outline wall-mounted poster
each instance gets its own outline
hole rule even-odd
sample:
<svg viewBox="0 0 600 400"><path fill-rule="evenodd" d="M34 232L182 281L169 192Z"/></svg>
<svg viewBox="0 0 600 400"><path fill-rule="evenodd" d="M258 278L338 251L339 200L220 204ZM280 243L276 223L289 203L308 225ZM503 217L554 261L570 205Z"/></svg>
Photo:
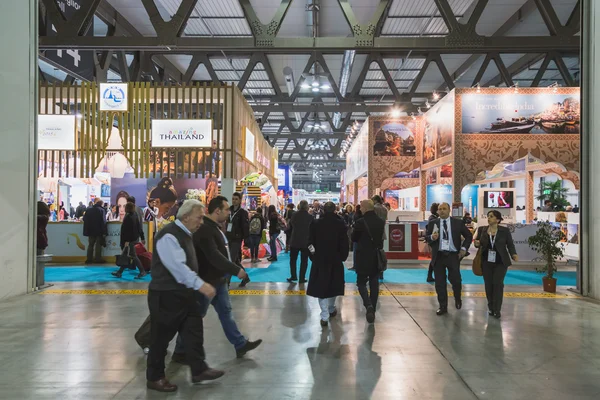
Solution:
<svg viewBox="0 0 600 400"><path fill-rule="evenodd" d="M440 169L440 177L443 178L452 178L452 164L444 164L446 165L442 165Z"/></svg>
<svg viewBox="0 0 600 400"><path fill-rule="evenodd" d="M426 209L428 210L431 208L431 204L436 203L440 204L444 202L450 204L452 203L452 185L427 185L426 193L427 197Z"/></svg>
<svg viewBox="0 0 600 400"><path fill-rule="evenodd" d="M479 94L474 93L462 95L462 133L506 133L556 134L560 133L575 134L580 133L580 100L578 94L556 94L552 93L540 94Z"/></svg>
<svg viewBox="0 0 600 400"><path fill-rule="evenodd" d="M405 172L401 171L394 175L394 178L418 178L420 177L420 173L419 169L415 169L409 172Z"/></svg>
<svg viewBox="0 0 600 400"><path fill-rule="evenodd" d="M442 157L449 156L452 152L452 146L454 127L454 104L455 96L454 92L450 92L425 114L425 128L423 138L423 163L426 164Z"/></svg>
<svg viewBox="0 0 600 400"><path fill-rule="evenodd" d="M359 132L346 156L346 168L345 183L349 184L355 180L368 172L368 132L369 128L367 123L364 123L361 127Z"/></svg>
<svg viewBox="0 0 600 400"><path fill-rule="evenodd" d="M479 185L475 185L471 184L473 185L468 185L463 188L461 192L461 201L463 204L464 210L470 213L472 217L478 216L478 193Z"/></svg>
<svg viewBox="0 0 600 400"><path fill-rule="evenodd" d="M403 123L391 121L374 121L373 125L375 133L375 143L373 146L373 156L416 156L416 145L415 141L416 123L412 121Z"/></svg>
<svg viewBox="0 0 600 400"><path fill-rule="evenodd" d="M437 183L437 168L433 168L431 169L426 171L426 184L428 184L428 185Z"/></svg>

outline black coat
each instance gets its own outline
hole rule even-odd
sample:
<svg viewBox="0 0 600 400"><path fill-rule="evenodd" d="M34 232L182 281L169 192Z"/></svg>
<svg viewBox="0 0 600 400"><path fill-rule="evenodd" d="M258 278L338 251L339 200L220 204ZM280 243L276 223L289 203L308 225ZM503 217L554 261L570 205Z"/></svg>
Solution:
<svg viewBox="0 0 600 400"><path fill-rule="evenodd" d="M204 222L192 237L198 261L198 274L201 279L213 285L224 284L226 275L237 275L241 268L234 263L229 258L225 240L218 224L207 217L204 217Z"/></svg>
<svg viewBox="0 0 600 400"><path fill-rule="evenodd" d="M465 225L461 219L452 217L451 220L451 238L457 251L459 253L463 246L468 251L472 242L473 236L469 229ZM442 230L440 226L441 221L439 218L430 222L427 226L426 235L425 239L430 245L432 249L432 263L435 264L442 236ZM434 241L432 239L432 235L434 230L434 226L437 226L439 235L438 240Z"/></svg>
<svg viewBox="0 0 600 400"><path fill-rule="evenodd" d="M346 227L342 219L335 215L330 213L325 215L321 218L312 222L310 226L309 245L312 244L315 248L307 291L307 295L318 298L330 298L336 296L343 296L345 283L344 275L345 271L343 263L348 258L349 246Z"/></svg>
<svg viewBox="0 0 600 400"><path fill-rule="evenodd" d="M498 229L495 240L495 248L504 266L507 267L512 265L511 256L517 254L513 239L509 229L503 226L498 226ZM480 242L480 246L484 252L490 249L490 238L488 234L488 226L479 227L477 233L477 238ZM485 257L481 260L487 262L487 257Z"/></svg>
<svg viewBox="0 0 600 400"><path fill-rule="evenodd" d="M385 228L385 222L373 212L366 212L364 217L356 221L352 235L352 241L357 243L355 264L354 267L357 273L362 274L369 275L378 270L377 249L383 249L383 235ZM367 231L366 225L374 239L372 240Z"/></svg>
<svg viewBox="0 0 600 400"><path fill-rule="evenodd" d="M290 247L294 248L305 249L308 247L309 238L310 230L310 225L313 221L313 217L307 211L301 210L294 214L290 222L290 227L292 230L292 234L290 242Z"/></svg>
<svg viewBox="0 0 600 400"><path fill-rule="evenodd" d="M232 205L230 208L230 218L227 222L229 225L230 221L233 224L231 232L227 232L227 236L228 240L233 241L239 241L247 239L249 236L249 216L248 212L244 209L240 207L236 213Z"/></svg>
<svg viewBox="0 0 600 400"><path fill-rule="evenodd" d="M134 213L127 213L124 218L121 226L120 239L120 245L123 249L126 242L137 242L143 235L142 227L140 226L139 219L137 213L133 212Z"/></svg>
<svg viewBox="0 0 600 400"><path fill-rule="evenodd" d="M106 236L108 235L106 221L106 217L105 210L99 205L97 204L93 206L88 208L87 209L83 218L83 235L87 237L95 237Z"/></svg>

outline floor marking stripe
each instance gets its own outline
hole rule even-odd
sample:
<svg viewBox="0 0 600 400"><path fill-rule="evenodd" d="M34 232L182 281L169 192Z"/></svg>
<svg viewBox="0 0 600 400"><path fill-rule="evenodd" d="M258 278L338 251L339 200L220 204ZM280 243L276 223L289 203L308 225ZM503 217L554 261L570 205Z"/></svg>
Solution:
<svg viewBox="0 0 600 400"><path fill-rule="evenodd" d="M145 289L50 289L39 292L39 294L46 295L147 295L148 291ZM228 293L233 296L257 296L270 295L293 296L301 296L307 293L303 290L245 290L233 289ZM503 297L510 298L543 298L552 299L579 298L579 296L572 294L561 294L526 292L505 292ZM380 290L380 296L415 297L433 297L437 295L434 291L398 291ZM486 298L485 292L463 292L463 297ZM348 291L347 295L359 296L358 291ZM453 292L449 292L449 296L453 296Z"/></svg>

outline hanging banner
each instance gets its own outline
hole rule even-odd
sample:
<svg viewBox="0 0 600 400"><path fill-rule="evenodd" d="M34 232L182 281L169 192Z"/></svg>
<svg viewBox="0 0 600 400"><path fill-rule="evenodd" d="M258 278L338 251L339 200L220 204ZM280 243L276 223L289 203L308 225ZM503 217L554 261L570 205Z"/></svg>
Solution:
<svg viewBox="0 0 600 400"><path fill-rule="evenodd" d="M208 119L184 120L175 119L163 120L157 119L152 121L152 147L185 148L189 147L196 148L210 148L212 144L212 120Z"/></svg>
<svg viewBox="0 0 600 400"><path fill-rule="evenodd" d="M389 226L389 251L403 252L406 251L406 230L405 232L406 225L402 224L395 224L391 223Z"/></svg>
<svg viewBox="0 0 600 400"><path fill-rule="evenodd" d="M75 115L38 115L38 150L75 150Z"/></svg>
<svg viewBox="0 0 600 400"><path fill-rule="evenodd" d="M128 111L128 83L100 83L99 88L99 92L100 100L99 98L100 111Z"/></svg>
<svg viewBox="0 0 600 400"><path fill-rule="evenodd" d="M245 151L244 155L246 159L252 163L254 163L255 159L255 137L253 133L247 128L245 128Z"/></svg>

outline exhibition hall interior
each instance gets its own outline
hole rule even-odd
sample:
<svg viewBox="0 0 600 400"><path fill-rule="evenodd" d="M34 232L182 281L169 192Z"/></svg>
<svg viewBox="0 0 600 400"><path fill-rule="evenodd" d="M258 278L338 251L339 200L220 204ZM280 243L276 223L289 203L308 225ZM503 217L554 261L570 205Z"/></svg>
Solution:
<svg viewBox="0 0 600 400"><path fill-rule="evenodd" d="M600 78L599 1L593 0L22 0L0 2L1 105L0 191L5 227L0 234L0 399L268 399L279 400L390 399L599 399L600 395L600 228L596 214L600 188L600 108Z"/></svg>

